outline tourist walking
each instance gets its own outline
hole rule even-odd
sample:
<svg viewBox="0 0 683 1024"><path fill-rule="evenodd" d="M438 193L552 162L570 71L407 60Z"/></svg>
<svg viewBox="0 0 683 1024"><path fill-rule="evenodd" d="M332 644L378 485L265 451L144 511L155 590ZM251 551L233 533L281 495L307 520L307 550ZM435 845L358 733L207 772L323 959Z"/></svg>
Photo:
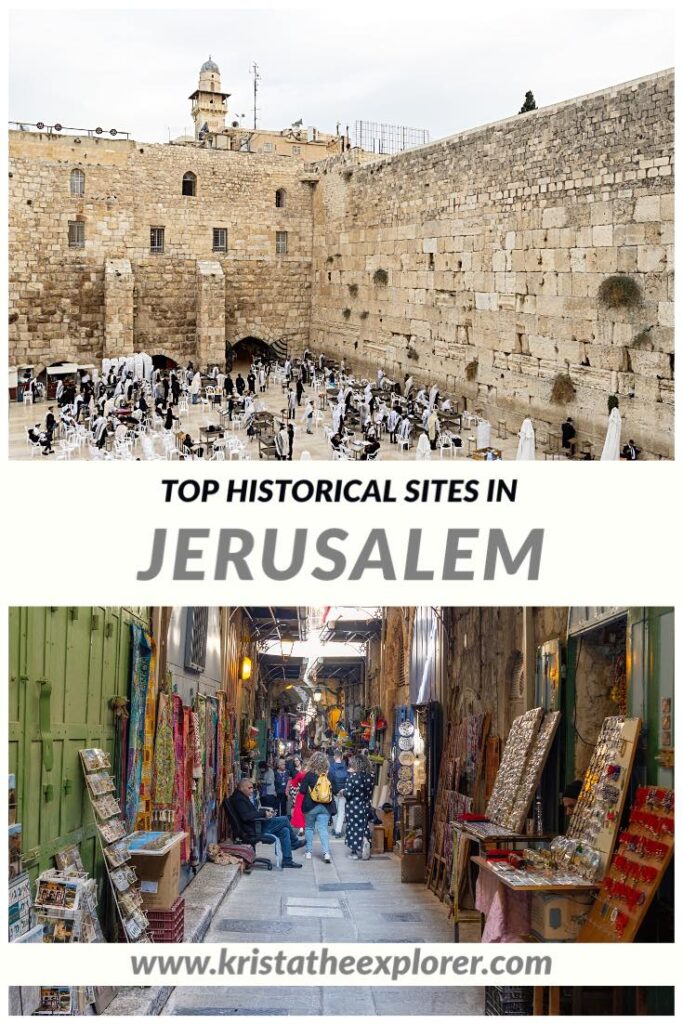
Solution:
<svg viewBox="0 0 683 1024"><path fill-rule="evenodd" d="M302 808L305 818L306 859L312 860L314 832L318 832L323 853L324 863L331 863L329 836L328 828L330 817L337 813L329 775L329 760L323 752L316 752L309 760L306 773L302 782L303 796Z"/></svg>
<svg viewBox="0 0 683 1024"><path fill-rule="evenodd" d="M355 757L350 760L348 771L348 777L344 787L346 799L346 843L350 851L349 855L351 859L358 859L362 858L364 840L369 841L369 820L372 794L374 786L373 777L367 772L361 758Z"/></svg>
<svg viewBox="0 0 683 1024"><path fill-rule="evenodd" d="M348 777L348 770L340 750L335 750L329 772L336 804L338 810L332 820L334 837L340 838L344 827L346 796L345 787Z"/></svg>

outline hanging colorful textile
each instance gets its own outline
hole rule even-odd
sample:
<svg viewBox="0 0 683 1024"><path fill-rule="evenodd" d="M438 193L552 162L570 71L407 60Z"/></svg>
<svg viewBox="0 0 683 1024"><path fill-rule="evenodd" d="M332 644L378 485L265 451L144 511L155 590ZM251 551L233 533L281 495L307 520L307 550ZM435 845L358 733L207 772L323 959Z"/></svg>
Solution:
<svg viewBox="0 0 683 1024"><path fill-rule="evenodd" d="M172 698L174 766L173 798L174 802L174 831L187 833L188 829L186 818L185 799L185 752L184 719L182 700L176 693ZM186 836L181 845L181 860L185 864L189 858L189 840Z"/></svg>
<svg viewBox="0 0 683 1024"><path fill-rule="evenodd" d="M216 797L219 807L226 794L225 787L226 772L225 767L226 712L226 694L220 690L217 694L218 718L218 722L216 742Z"/></svg>
<svg viewBox="0 0 683 1024"><path fill-rule="evenodd" d="M129 831L135 830L140 800L140 790L144 752L144 733L146 701L152 650L150 637L147 631L137 623L131 623L130 716L128 738L128 751L126 781L125 815Z"/></svg>
<svg viewBox="0 0 683 1024"><path fill-rule="evenodd" d="M165 692L160 692L158 700L158 711L156 735L153 760L153 801L152 820L153 828L165 831L174 831L174 814L175 806L174 787L176 771L173 725L173 704L171 696Z"/></svg>
<svg viewBox="0 0 683 1024"><path fill-rule="evenodd" d="M191 708L183 707L184 766L184 802L185 828L188 834L183 846L183 850L186 855L185 862L196 863L193 854L193 845L194 841L192 821L193 817L192 813L194 781L194 714Z"/></svg>
<svg viewBox="0 0 683 1024"><path fill-rule="evenodd" d="M136 829L148 831L152 829L153 780L153 766L157 704L156 643L151 638L151 653L149 675L145 708L143 758L140 787L140 800L136 825Z"/></svg>

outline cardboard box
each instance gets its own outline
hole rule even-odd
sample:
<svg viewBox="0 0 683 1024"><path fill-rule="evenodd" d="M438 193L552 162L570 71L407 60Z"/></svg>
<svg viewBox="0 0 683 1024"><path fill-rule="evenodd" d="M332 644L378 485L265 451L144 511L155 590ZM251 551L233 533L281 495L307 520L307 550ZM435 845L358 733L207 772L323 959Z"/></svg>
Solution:
<svg viewBox="0 0 683 1024"><path fill-rule="evenodd" d="M379 854L384 853L385 845L385 833L383 825L375 825L373 829L372 842L372 852Z"/></svg>
<svg viewBox="0 0 683 1024"><path fill-rule="evenodd" d="M426 862L424 853L402 854L400 863L401 883L424 883L426 871Z"/></svg>
<svg viewBox="0 0 683 1024"><path fill-rule="evenodd" d="M564 942L576 941L582 924L590 909L594 898L591 894L575 894L571 896L554 893L533 893L531 901L531 927L532 935L539 940Z"/></svg>
<svg viewBox="0 0 683 1024"><path fill-rule="evenodd" d="M170 910L178 898L180 877L180 859L181 843L176 843L164 856L153 856L137 853L131 855L131 864L136 872L145 910Z"/></svg>

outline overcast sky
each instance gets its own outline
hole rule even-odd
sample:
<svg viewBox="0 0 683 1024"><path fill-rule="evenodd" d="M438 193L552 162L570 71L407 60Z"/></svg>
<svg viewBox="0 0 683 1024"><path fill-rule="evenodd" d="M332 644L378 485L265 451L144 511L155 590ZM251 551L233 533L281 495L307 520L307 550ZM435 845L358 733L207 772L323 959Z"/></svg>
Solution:
<svg viewBox="0 0 683 1024"><path fill-rule="evenodd" d="M674 66L673 15L665 11L543 11L511 5L511 13L430 15L430 4L415 5L413 16L382 7L363 14L335 3L327 14L309 11L167 10L14 12L11 16L9 108L10 120L61 124L76 128L115 127L142 141L165 141L191 129L189 94L196 88L199 67L210 53L218 64L231 115L246 113L245 124L252 125L251 62L260 66L259 127L281 129L300 119L325 131L366 119L429 129L432 140L516 113L527 89L532 89L540 107Z"/></svg>

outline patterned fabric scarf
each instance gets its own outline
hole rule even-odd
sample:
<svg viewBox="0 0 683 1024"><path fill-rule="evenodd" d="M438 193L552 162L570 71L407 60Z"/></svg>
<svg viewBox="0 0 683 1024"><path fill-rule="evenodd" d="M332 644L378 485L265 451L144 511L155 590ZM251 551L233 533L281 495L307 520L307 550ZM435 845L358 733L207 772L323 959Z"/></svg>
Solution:
<svg viewBox="0 0 683 1024"><path fill-rule="evenodd" d="M157 707L156 647L153 638L151 642L152 649L145 706L144 729L143 758L140 787L140 801L135 829L150 831L152 826L153 772L154 744Z"/></svg>
<svg viewBox="0 0 683 1024"><path fill-rule="evenodd" d="M153 765L153 812L152 816L154 827L166 831L174 831L174 809L175 805L174 788L176 769L173 724L173 702L171 696L161 692L158 701L158 713Z"/></svg>
<svg viewBox="0 0 683 1024"><path fill-rule="evenodd" d="M184 719L182 700L177 694L172 696L173 733L174 767L173 797L174 801L174 831L180 831L187 832L187 827L185 805L185 752ZM186 838L181 845L181 859L184 864L189 856L189 843Z"/></svg>
<svg viewBox="0 0 683 1024"><path fill-rule="evenodd" d="M147 631L137 623L131 623L131 634L130 717L129 724L127 778L126 782L125 815L129 831L135 830L140 800L140 791L144 752L144 730L147 692L151 659L151 639Z"/></svg>

